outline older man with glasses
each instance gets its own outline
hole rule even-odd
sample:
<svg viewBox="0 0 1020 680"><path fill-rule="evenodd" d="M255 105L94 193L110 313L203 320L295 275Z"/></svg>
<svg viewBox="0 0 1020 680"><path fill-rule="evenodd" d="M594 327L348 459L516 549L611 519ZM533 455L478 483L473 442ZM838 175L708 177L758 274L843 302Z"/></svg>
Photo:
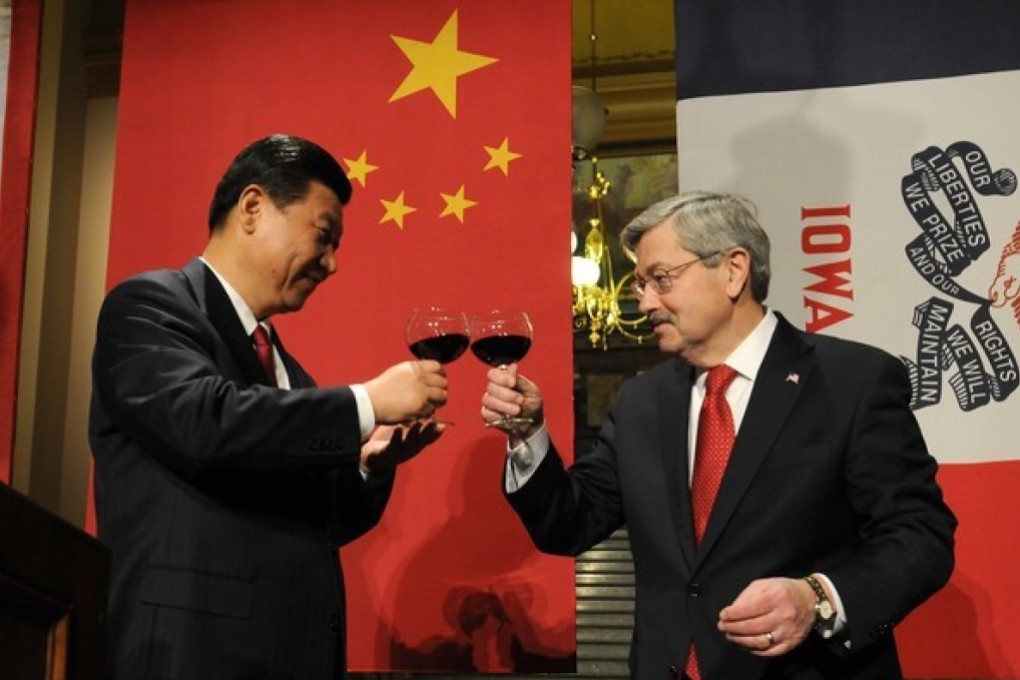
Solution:
<svg viewBox="0 0 1020 680"><path fill-rule="evenodd" d="M481 411L486 422L503 415L529 417L533 424L510 432L504 493L541 551L577 556L627 525L636 573L636 617L630 657L631 675L639 679L902 678L892 630L906 615L945 584L953 570L955 520L936 481L936 467L910 408L911 385L902 362L881 350L855 342L801 332L765 304L770 280L769 241L749 200L730 194L691 192L654 204L626 227L620 240L637 255L634 290L668 360L623 385L592 450L567 470L546 432L540 388L514 368L490 371Z"/></svg>

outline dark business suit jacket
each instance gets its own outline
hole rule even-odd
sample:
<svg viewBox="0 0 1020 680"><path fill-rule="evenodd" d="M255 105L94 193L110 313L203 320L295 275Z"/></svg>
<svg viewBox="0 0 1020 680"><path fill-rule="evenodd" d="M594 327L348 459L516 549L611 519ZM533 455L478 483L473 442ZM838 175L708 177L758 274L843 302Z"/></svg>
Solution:
<svg viewBox="0 0 1020 680"><path fill-rule="evenodd" d="M626 523L632 548L636 578L636 617L630 660L632 675L643 680L669 680L682 674L691 641L695 639L705 680L868 678L887 680L901 676L892 631L894 625L946 582L952 570L955 518L945 505L935 479L936 468L909 407L910 389L905 368L893 357L865 345L800 332L781 318L761 367L701 547L695 546L688 480L688 416L694 369L680 359L670 360L624 384L593 449L566 471L554 449L542 462L534 477L508 498L540 549L556 554L579 555ZM774 660L759 658L726 641L716 627L719 613L753 580L770 577L799 577L816 571L829 575L841 596L849 624L845 638L826 641L813 632L796 651Z"/></svg>
<svg viewBox="0 0 1020 680"><path fill-rule="evenodd" d="M112 550L111 596L108 617L108 676L121 680L325 679L339 677L344 664L344 595L337 547L362 534L379 520L391 488L392 477L363 479L359 471L360 431L355 400L350 388L319 388L278 343L293 388L289 391L270 388L250 342L217 277L198 259L181 270L150 272L123 282L108 294L100 314L93 365L90 441L94 455L98 535Z"/></svg>

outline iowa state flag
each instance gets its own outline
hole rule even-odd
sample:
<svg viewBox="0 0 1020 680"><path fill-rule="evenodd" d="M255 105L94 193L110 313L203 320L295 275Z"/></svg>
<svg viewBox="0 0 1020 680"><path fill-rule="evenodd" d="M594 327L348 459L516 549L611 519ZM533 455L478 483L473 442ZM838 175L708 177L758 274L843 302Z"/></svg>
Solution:
<svg viewBox="0 0 1020 680"><path fill-rule="evenodd" d="M1014 430L1020 410L1020 227L1020 194L1016 193L1020 148L1016 111L1020 89L1020 3L1000 1L969 3L922 0L807 0L703 2L676 0L680 188L724 189L743 193L756 202L773 242L772 304L807 329L866 341L901 357L912 375L915 410L930 448L941 464L939 478L958 519L956 572L948 586L904 621L896 632L905 672L910 677L1018 678L1020 666L1020 584L1014 566L1020 555L1020 439Z"/></svg>
<svg viewBox="0 0 1020 680"><path fill-rule="evenodd" d="M321 384L359 383L412 356L404 340L404 326L413 307L434 304L476 313L494 307L520 307L531 313L535 338L521 369L543 383L555 438L572 442L572 381L569 258L570 190L570 4L564 0L493 3L485 0L368 2L321 0L282 5L273 0L128 1L126 18L109 273L110 285L142 269L181 266L206 244L206 213L215 184L235 154L250 141L274 132L289 132L317 141L342 161L356 189L346 217L337 275L299 313L273 320L288 348ZM539 555L500 494L506 437L482 427L479 412L486 367L469 353L448 367L451 400L440 416L455 423L439 443L402 468L381 526L342 551L348 599L348 657L351 670L404 670L514 672L572 669L575 644L573 562Z"/></svg>

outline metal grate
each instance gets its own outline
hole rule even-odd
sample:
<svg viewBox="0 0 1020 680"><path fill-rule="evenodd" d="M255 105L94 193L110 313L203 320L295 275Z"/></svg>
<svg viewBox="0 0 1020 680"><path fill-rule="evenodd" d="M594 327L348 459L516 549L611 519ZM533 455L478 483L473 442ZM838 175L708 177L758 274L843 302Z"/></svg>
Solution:
<svg viewBox="0 0 1020 680"><path fill-rule="evenodd" d="M624 527L577 559L575 563L575 576L577 603L577 671L576 678L629 678L627 662L633 623L634 597L634 575L627 531Z"/></svg>

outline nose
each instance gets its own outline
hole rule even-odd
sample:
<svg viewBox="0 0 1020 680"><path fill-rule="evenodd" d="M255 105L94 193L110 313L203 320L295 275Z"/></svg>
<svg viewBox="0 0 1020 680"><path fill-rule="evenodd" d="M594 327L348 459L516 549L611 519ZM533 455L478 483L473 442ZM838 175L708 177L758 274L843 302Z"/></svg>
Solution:
<svg viewBox="0 0 1020 680"><path fill-rule="evenodd" d="M337 249L332 246L328 246L325 250L322 259L321 257L322 264L327 276L331 276L336 272L338 267L337 262Z"/></svg>
<svg viewBox="0 0 1020 680"><path fill-rule="evenodd" d="M658 295L651 286L645 286L643 295L639 299L639 310L646 315L650 312L660 308L660 300Z"/></svg>

